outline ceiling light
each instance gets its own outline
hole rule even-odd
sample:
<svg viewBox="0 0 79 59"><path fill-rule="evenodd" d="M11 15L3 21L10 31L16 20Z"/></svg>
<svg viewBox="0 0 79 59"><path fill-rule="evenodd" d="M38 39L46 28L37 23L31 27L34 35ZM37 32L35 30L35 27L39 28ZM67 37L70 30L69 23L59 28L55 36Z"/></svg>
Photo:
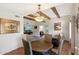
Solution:
<svg viewBox="0 0 79 59"><path fill-rule="evenodd" d="M35 16L35 20L39 22L45 21L43 20L45 19L42 15L41 17L40 8L41 5L38 5L38 9L39 15L38 14L36 18Z"/></svg>
<svg viewBox="0 0 79 59"><path fill-rule="evenodd" d="M36 21L41 22L45 19L44 18L43 16L37 16L35 19Z"/></svg>

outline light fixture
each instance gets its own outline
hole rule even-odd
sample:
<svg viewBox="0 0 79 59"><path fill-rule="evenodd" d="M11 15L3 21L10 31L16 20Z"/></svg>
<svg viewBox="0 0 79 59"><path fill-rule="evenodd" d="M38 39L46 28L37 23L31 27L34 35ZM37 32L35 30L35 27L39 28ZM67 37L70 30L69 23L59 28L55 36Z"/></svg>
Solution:
<svg viewBox="0 0 79 59"><path fill-rule="evenodd" d="M41 7L40 3L38 6L38 10L39 14L38 13L36 18L35 16L35 20L39 22L40 22L44 21L44 17L42 15L41 17L40 8L41 10L40 5Z"/></svg>

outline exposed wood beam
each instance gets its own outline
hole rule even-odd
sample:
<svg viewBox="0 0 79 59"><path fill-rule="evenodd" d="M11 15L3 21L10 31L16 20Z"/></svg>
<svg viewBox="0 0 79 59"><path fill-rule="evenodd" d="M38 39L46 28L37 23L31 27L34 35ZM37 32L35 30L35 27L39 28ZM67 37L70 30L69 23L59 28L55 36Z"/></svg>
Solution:
<svg viewBox="0 0 79 59"><path fill-rule="evenodd" d="M45 14L41 11L36 13L42 14L40 15L43 16L50 20L51 18Z"/></svg>
<svg viewBox="0 0 79 59"><path fill-rule="evenodd" d="M34 21L36 20L32 17L27 16L23 16L24 19L28 19Z"/></svg>
<svg viewBox="0 0 79 59"><path fill-rule="evenodd" d="M32 14L30 14L26 16L35 17L33 18L38 17Z"/></svg>
<svg viewBox="0 0 79 59"><path fill-rule="evenodd" d="M60 16L56 8L57 7L52 7L51 9L55 14L59 19L60 17Z"/></svg>

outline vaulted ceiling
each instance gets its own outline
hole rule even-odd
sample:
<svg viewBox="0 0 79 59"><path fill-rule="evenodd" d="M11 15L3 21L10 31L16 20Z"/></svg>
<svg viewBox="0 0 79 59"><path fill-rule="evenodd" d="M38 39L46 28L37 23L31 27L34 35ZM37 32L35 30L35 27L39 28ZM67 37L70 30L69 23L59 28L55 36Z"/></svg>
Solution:
<svg viewBox="0 0 79 59"><path fill-rule="evenodd" d="M73 3L69 4L64 3L66 4L58 3L51 3L53 4L49 3L43 4L41 2L42 7L41 5L41 11L46 15L51 18L55 18L56 17L60 18L62 16L68 15L72 15L73 11ZM38 6L37 5L39 4L33 4L29 3L31 4L27 4L23 3L25 4L21 3L12 3L14 4L10 3L2 3L4 4L0 4L0 7L7 9L10 11L12 11L12 12L16 14L14 15L21 16L26 16L30 14L33 14L37 12Z"/></svg>

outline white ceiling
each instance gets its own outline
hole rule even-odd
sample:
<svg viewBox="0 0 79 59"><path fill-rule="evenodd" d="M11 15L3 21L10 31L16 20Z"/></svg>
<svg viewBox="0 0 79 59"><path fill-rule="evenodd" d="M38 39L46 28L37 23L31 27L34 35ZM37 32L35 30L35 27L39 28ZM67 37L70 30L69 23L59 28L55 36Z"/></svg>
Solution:
<svg viewBox="0 0 79 59"><path fill-rule="evenodd" d="M16 14L18 13L24 15L32 14L36 12L38 8L37 4L38 6L38 4L24 3L2 3L1 5L0 3L0 7L4 8L13 12ZM56 7L59 14L61 16L68 14L71 14L73 7L73 5L72 4L68 4L58 3L51 3L53 4L49 3L45 3L41 4L42 6L41 5L41 10L50 17L52 18L57 16L53 13L54 12L49 9L50 8L54 6Z"/></svg>
<svg viewBox="0 0 79 59"><path fill-rule="evenodd" d="M61 18L61 16L64 16L69 15L73 15L74 10L74 6L73 5L75 4L71 3L64 3L66 4L57 5L55 6ZM54 12L50 9L46 9L42 11L51 18L57 18L57 17Z"/></svg>
<svg viewBox="0 0 79 59"><path fill-rule="evenodd" d="M36 12L38 8L38 5L37 7L38 4L34 4L28 3L24 4L26 3L4 3L0 4L0 6L4 7L12 11L16 11L22 13L28 14L29 13ZM41 10L44 10L54 6L60 5L60 3L52 3L54 4L48 3L45 3L41 4Z"/></svg>

